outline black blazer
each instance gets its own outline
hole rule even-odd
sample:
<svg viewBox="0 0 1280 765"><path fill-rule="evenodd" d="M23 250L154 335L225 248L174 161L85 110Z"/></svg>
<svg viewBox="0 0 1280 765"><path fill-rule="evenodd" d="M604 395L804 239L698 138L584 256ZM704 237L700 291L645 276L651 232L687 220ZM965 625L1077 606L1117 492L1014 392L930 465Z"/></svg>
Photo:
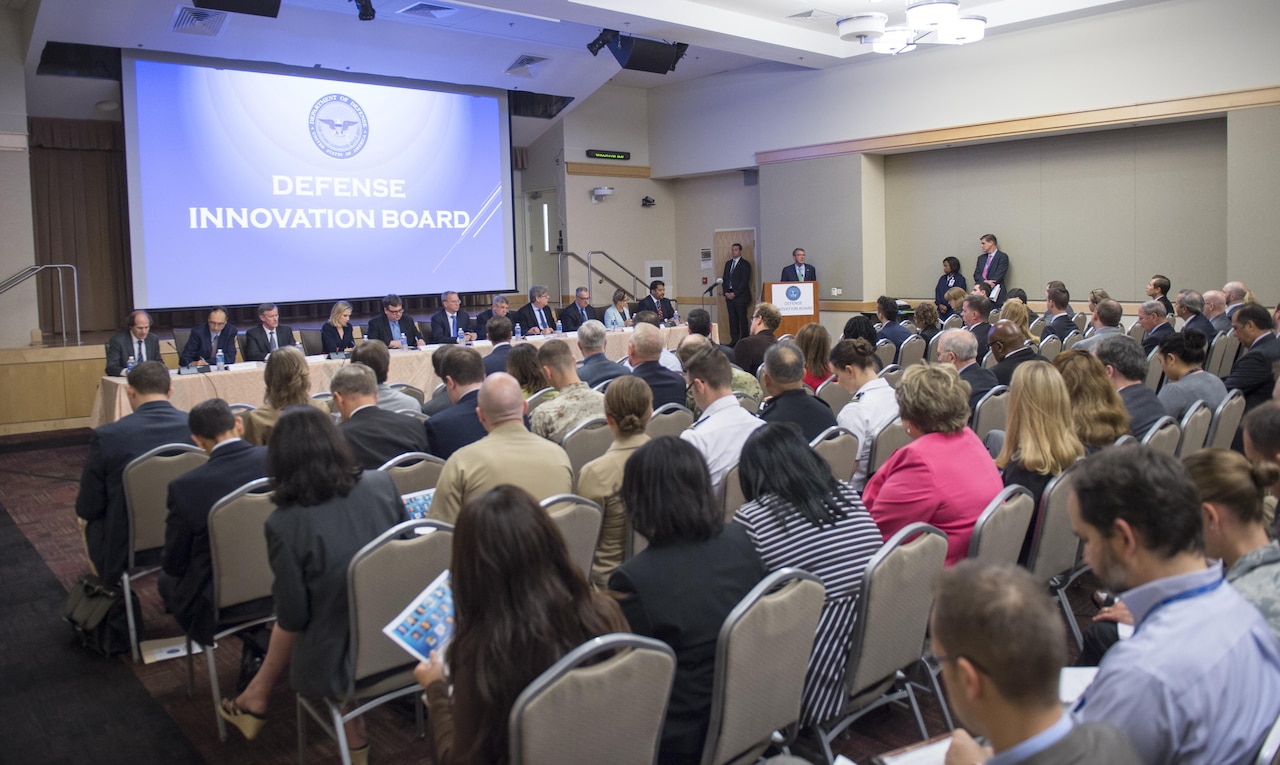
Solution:
<svg viewBox="0 0 1280 765"><path fill-rule="evenodd" d="M538 323L533 305L530 303L520 308L512 318L514 334L514 324L520 324L523 334L528 335L530 329L538 328ZM548 330L554 331L555 323L555 315L550 306L541 309Z"/></svg>
<svg viewBox="0 0 1280 765"><path fill-rule="evenodd" d="M1236 361L1224 382L1228 390L1240 389L1245 398L1246 410L1250 410L1270 400L1275 381L1272 370L1275 362L1280 360L1280 339L1267 332Z"/></svg>
<svg viewBox="0 0 1280 765"><path fill-rule="evenodd" d="M1191 319L1185 322L1183 329L1184 333L1188 328L1204 334L1206 338L1206 342L1211 342L1218 332L1214 327L1211 321L1202 314L1194 314Z"/></svg>
<svg viewBox="0 0 1280 765"><path fill-rule="evenodd" d="M112 336L106 345L106 365L105 374L109 376L118 376L126 367L129 356L137 356L136 340L128 329ZM161 352L158 340L154 334L149 333L143 341L146 360L153 361L162 361Z"/></svg>
<svg viewBox="0 0 1280 765"><path fill-rule="evenodd" d="M488 356L484 357L485 376L499 372L507 372L507 358L511 351L512 347L509 343L494 347L492 351Z"/></svg>
<svg viewBox="0 0 1280 765"><path fill-rule="evenodd" d="M1052 321L1046 322L1042 329L1041 336L1041 341L1053 334L1065 341L1071 332L1078 331L1078 327L1069 313L1061 313L1055 315Z"/></svg>
<svg viewBox="0 0 1280 765"><path fill-rule="evenodd" d="M803 266L804 272L804 279L797 278L797 273L795 263L783 268L781 274L780 281L785 282L812 281L817 281L816 268L812 265L807 263Z"/></svg>
<svg viewBox="0 0 1280 765"><path fill-rule="evenodd" d="M1174 333L1174 329L1166 321L1162 321L1156 325L1155 329L1145 335L1141 341L1142 348L1144 353L1149 355L1152 351L1156 349L1160 341L1165 337Z"/></svg>
<svg viewBox="0 0 1280 765"><path fill-rule="evenodd" d="M375 470L390 459L406 452L420 451L425 452L428 445L425 431L419 420L405 414L387 411L374 405L363 408L352 414L351 418L341 423L340 428L352 448L358 463L366 470Z"/></svg>
<svg viewBox="0 0 1280 765"><path fill-rule="evenodd" d="M575 331L588 320L601 320L594 306L588 306L585 308L586 314L585 320L582 315L583 310L575 303L562 309L560 313L560 317L565 332Z"/></svg>
<svg viewBox="0 0 1280 765"><path fill-rule="evenodd" d="M354 347L353 332L352 326L348 323L342 330L340 336L338 327L326 321L321 329L321 337L322 353L327 354L348 351Z"/></svg>
<svg viewBox="0 0 1280 765"><path fill-rule="evenodd" d="M741 257L736 268L732 268L733 260L726 261L723 271L722 293L731 292L736 296L729 302L738 303L752 303L751 282L752 268L750 263Z"/></svg>
<svg viewBox="0 0 1280 765"><path fill-rule="evenodd" d="M103 580L114 584L126 568L128 556L128 527L122 477L123 470L133 459L158 446L175 443L191 445L187 414L176 409L166 401L154 401L143 404L132 414L95 430L90 438L88 454L82 473L76 504L76 514L88 523L85 534L89 557Z"/></svg>
<svg viewBox="0 0 1280 765"><path fill-rule="evenodd" d="M442 309L431 316L431 342L435 344L457 344L457 337L450 332L450 322L447 312ZM474 332L469 314L465 311L459 310L456 315L457 326L465 333Z"/></svg>
<svg viewBox="0 0 1280 765"><path fill-rule="evenodd" d="M389 319L384 313L371 319L368 326L366 339L374 339L379 340L389 345L393 341L399 341L401 332L405 335L408 343L413 346L417 345L421 337L414 319L406 313L401 315L393 338Z"/></svg>
<svg viewBox="0 0 1280 765"><path fill-rule="evenodd" d="M836 418L826 401L801 389L784 392L767 400L760 408L759 417L767 422L792 422L799 426L806 441L811 441L827 429L837 424Z"/></svg>
<svg viewBox="0 0 1280 765"><path fill-rule="evenodd" d="M203 324L192 329L188 340L180 354L179 360L180 366L188 366L202 358L211 364L215 362L216 350L212 344L211 335L207 324ZM218 335L217 347L223 350L225 363L229 364L234 363L237 357L236 328L228 322Z"/></svg>
<svg viewBox="0 0 1280 765"><path fill-rule="evenodd" d="M245 334L245 361L264 361L266 357L271 351L266 329L259 323L248 329ZM276 329L277 346L282 347L295 344L295 339L291 327L284 325L278 325Z"/></svg>
<svg viewBox="0 0 1280 765"><path fill-rule="evenodd" d="M476 412L479 391L475 390L466 394L455 404L430 418L425 425L429 453L447 460L455 451L485 437L488 433L480 423Z"/></svg>
<svg viewBox="0 0 1280 765"><path fill-rule="evenodd" d="M1005 297L1003 286L1009 267L1009 256L998 249L989 256L985 254L979 256L975 267L974 284L988 280L1002 286L998 299L992 302L1002 303ZM989 257L992 262L991 267L985 279L983 277L983 271Z"/></svg>
<svg viewBox="0 0 1280 765"><path fill-rule="evenodd" d="M592 354L577 364L577 371L580 379L593 387L607 380L611 380L629 373L626 367L621 364L611 361L602 352Z"/></svg>
<svg viewBox="0 0 1280 765"><path fill-rule="evenodd" d="M1017 367L1025 362L1038 361L1044 362L1048 361L1033 348L1029 346L1011 352L991 370L994 376L1000 385L1010 385L1013 374Z"/></svg>
<svg viewBox="0 0 1280 765"><path fill-rule="evenodd" d="M492 308L490 308L483 311L475 317L473 324L478 340L487 340L487 323L495 317ZM515 314L509 311L506 317L515 324Z"/></svg>
<svg viewBox="0 0 1280 765"><path fill-rule="evenodd" d="M657 302L652 295L647 295L637 303L637 313L645 311L658 312ZM664 321L668 321L672 319L674 309L670 299L664 297L661 299L662 317Z"/></svg>
<svg viewBox="0 0 1280 765"><path fill-rule="evenodd" d="M668 403L676 403L684 406L686 402L686 388L683 376L665 368L657 360L636 365L632 371L633 375L642 379L650 386L653 396L653 406L655 410Z"/></svg>
<svg viewBox="0 0 1280 765"><path fill-rule="evenodd" d="M993 372L983 367L979 360L959 372L961 379L969 383L971 390L969 404L971 415L970 419L972 422L972 415L982 397L999 384Z"/></svg>
<svg viewBox="0 0 1280 765"><path fill-rule="evenodd" d="M162 556L163 571L160 589L168 608L187 634L203 645L211 645L215 629L211 561L208 531L208 514L215 503L241 486L266 475L266 447L252 445L244 441L235 441L218 447L210 455L208 462L171 481L168 490L165 544Z"/></svg>

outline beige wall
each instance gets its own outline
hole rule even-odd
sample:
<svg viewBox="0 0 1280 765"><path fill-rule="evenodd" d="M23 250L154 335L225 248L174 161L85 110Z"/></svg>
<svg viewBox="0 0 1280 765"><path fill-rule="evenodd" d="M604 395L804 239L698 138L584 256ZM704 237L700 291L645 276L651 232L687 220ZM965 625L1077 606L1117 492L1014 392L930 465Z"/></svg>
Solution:
<svg viewBox="0 0 1280 765"><path fill-rule="evenodd" d="M1259 300L1268 305L1280 302L1280 214L1280 107L1234 111L1227 117L1228 154L1226 262L1228 278L1242 280L1253 289Z"/></svg>
<svg viewBox="0 0 1280 765"><path fill-rule="evenodd" d="M670 204L675 210L675 244L677 256L678 294L687 297L697 297L707 288L700 281L705 275L712 283L719 274L715 269L703 271L700 266L700 253L703 248L712 248L715 230L754 229L760 231L760 185L746 186L743 172L731 171L721 174L688 178L673 183L671 199L657 199L659 204Z"/></svg>
<svg viewBox="0 0 1280 765"><path fill-rule="evenodd" d="M27 123L23 58L24 41L23 23L18 13L0 10L0 233L0 281L35 262L29 152L27 148ZM21 347L29 344L32 330L39 327L35 281L29 281L0 295L0 313L6 317L0 324L0 347ZM70 306L68 316L69 330L74 328ZM67 295L71 301L71 290L68 284ZM81 284L81 290L88 289L90 285Z"/></svg>

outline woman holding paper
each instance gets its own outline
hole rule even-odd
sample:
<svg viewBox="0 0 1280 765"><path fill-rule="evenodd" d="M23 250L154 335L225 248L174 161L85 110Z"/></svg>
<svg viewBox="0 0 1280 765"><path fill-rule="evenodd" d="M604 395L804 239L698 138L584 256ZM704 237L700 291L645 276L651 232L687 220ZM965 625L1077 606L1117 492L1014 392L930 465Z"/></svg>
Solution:
<svg viewBox="0 0 1280 765"><path fill-rule="evenodd" d="M321 335L322 353L327 354L338 352L348 352L354 349L353 330L349 323L352 312L352 306L346 301L339 301L332 307L330 319L322 326Z"/></svg>
<svg viewBox="0 0 1280 765"><path fill-rule="evenodd" d="M595 636L630 630L616 601L604 594L592 592L582 572L569 559L564 540L547 514L526 491L510 485L501 485L467 503L458 517L452 544L453 569L451 573L456 623L455 634L446 649L449 678L438 650L416 668L415 677L425 690L433 736L435 765L449 765L456 762L497 763L507 762L509 712L517 696L535 678L570 651Z"/></svg>

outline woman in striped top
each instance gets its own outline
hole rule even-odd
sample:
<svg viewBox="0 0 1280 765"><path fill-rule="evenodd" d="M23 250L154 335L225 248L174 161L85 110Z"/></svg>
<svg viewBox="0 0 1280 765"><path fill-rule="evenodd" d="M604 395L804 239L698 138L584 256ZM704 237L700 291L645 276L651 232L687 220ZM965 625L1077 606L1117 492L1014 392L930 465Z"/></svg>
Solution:
<svg viewBox="0 0 1280 765"><path fill-rule="evenodd" d="M770 571L793 566L821 578L827 593L809 662L802 701L801 726L811 726L836 714L845 700L845 669L863 574L870 559L882 545L883 537L854 488L833 476L828 465L809 446L791 423L772 423L758 429L746 441L739 461L741 485L748 502L736 512L734 520L743 526Z"/></svg>

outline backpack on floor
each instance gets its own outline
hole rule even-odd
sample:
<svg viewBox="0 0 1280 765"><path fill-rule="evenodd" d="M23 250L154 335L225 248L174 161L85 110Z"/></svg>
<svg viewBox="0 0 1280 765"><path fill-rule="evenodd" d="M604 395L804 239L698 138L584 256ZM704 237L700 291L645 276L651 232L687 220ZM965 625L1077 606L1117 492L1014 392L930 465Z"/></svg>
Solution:
<svg viewBox="0 0 1280 765"><path fill-rule="evenodd" d="M71 624L78 639L82 646L104 656L111 656L130 651L127 615L125 611L123 589L117 586L105 584L97 575L86 574L73 584L63 604L62 617ZM131 593L135 624L141 624L140 602L136 593Z"/></svg>

